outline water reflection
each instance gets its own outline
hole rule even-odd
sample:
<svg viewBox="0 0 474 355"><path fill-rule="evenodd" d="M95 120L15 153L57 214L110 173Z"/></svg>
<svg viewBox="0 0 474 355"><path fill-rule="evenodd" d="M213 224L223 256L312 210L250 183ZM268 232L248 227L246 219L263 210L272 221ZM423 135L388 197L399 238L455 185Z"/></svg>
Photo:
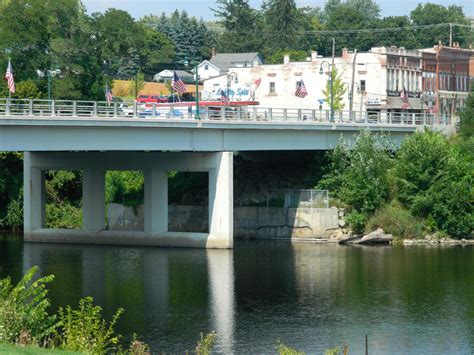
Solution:
<svg viewBox="0 0 474 355"><path fill-rule="evenodd" d="M369 346L372 353L472 353L474 349L474 248L458 248L388 247L376 248L273 242L238 242L234 250L202 250L23 243L12 237L0 237L0 271L2 275L11 274L16 278L32 266L39 265L43 275L54 273L56 278L50 294L54 307L76 303L82 297L91 294L109 318L117 307L122 307L126 310L119 324L119 331L129 336L136 332L157 351L174 352L193 350L201 332L217 331L218 335L217 351L223 353L272 353L277 339L308 353L320 352L331 346L348 344L351 353L363 352L365 333L369 338Z"/></svg>

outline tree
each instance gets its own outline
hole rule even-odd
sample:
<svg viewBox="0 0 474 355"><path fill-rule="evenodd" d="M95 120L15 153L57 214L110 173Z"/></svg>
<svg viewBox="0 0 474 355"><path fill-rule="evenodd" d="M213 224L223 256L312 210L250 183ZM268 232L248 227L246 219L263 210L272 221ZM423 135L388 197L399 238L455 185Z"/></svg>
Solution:
<svg viewBox="0 0 474 355"><path fill-rule="evenodd" d="M334 111L340 111L344 109L343 95L348 91L344 84L342 80L342 72L338 75L337 67L333 66L331 72L331 77L327 82L325 90L322 90L323 94L325 97L326 102L330 105L330 109ZM332 82L332 91L331 88L331 80ZM331 106L332 101L332 108Z"/></svg>
<svg viewBox="0 0 474 355"><path fill-rule="evenodd" d="M407 16L389 16L378 21L377 26L379 28L384 28L388 30L376 33L377 40L376 45L379 46L392 46L403 47L409 49L419 48L419 45L409 17ZM390 30L391 27L395 30Z"/></svg>
<svg viewBox="0 0 474 355"><path fill-rule="evenodd" d="M284 55L289 55L292 61L305 61L308 56L308 52L304 51L296 50L276 50L271 56L266 59L266 63L269 64L281 64L283 61Z"/></svg>
<svg viewBox="0 0 474 355"><path fill-rule="evenodd" d="M362 131L356 138L353 148L346 141L341 141L335 149L329 153L330 163L328 171L319 183L318 188L328 189L339 198L351 207L351 211L347 217L348 221L357 232L362 231L368 217L389 199L389 186L388 171L393 162L388 152L389 147L384 138L372 134L368 131Z"/></svg>
<svg viewBox="0 0 474 355"><path fill-rule="evenodd" d="M16 83L16 91L13 95L13 97L24 98L33 99L37 99L41 98L41 93L37 85L33 80L30 79Z"/></svg>
<svg viewBox="0 0 474 355"><path fill-rule="evenodd" d="M279 49L299 49L295 47L298 43L300 30L299 24L298 11L294 0L269 0L268 2L264 3L263 12L265 19L265 30L266 46L272 50Z"/></svg>
<svg viewBox="0 0 474 355"><path fill-rule="evenodd" d="M427 131L422 133L415 133L406 139L397 153L397 159L394 171L398 199L416 216L426 218L433 231L443 231L452 236L461 237L468 237L474 226L474 208L472 203L474 196L472 188L474 181L474 172L472 168L460 153L456 146L449 143L446 137L437 132Z"/></svg>
<svg viewBox="0 0 474 355"><path fill-rule="evenodd" d="M362 30L375 28L380 15L380 7L372 0L349 0L345 1L337 0L328 0L325 5L323 18L326 31L327 30L341 31L336 33L330 33L323 35L321 39L323 43L323 55L329 55L331 46L331 37L337 36L336 47L336 51L340 52L343 47L356 48L360 51L366 51L376 44L376 39L371 31L349 32L345 32L345 30Z"/></svg>
<svg viewBox="0 0 474 355"><path fill-rule="evenodd" d="M260 18L258 12L250 7L248 0L216 0L217 7L212 10L218 19L218 23L222 25L224 29L224 33L220 37L218 43L219 50L226 52L244 52L257 51L261 42L261 37L256 35L248 36L245 34L254 33L262 29Z"/></svg>
<svg viewBox="0 0 474 355"><path fill-rule="evenodd" d="M420 26L451 23L469 25L461 6L452 5L447 7L431 3L420 4L409 14L413 25ZM431 48L440 41L445 45L449 45L449 25L444 26L416 29L416 37L419 44L422 48ZM461 46L465 46L472 42L472 32L467 28L453 26L453 42L459 42Z"/></svg>
<svg viewBox="0 0 474 355"><path fill-rule="evenodd" d="M144 41L143 45L138 52L143 64L142 69L146 74L155 74L164 69L168 65L174 62L175 54L175 50L173 45L169 39L162 33L154 29L145 26L144 31Z"/></svg>
<svg viewBox="0 0 474 355"><path fill-rule="evenodd" d="M145 84L145 80L144 75L142 72L138 72L136 76L133 81L130 82L130 87L129 91L131 96L135 98L137 98L141 90L144 88Z"/></svg>
<svg viewBox="0 0 474 355"><path fill-rule="evenodd" d="M471 91L465 103L465 107L464 108L460 115L460 124L459 131L460 135L464 138L472 138L474 135L474 85L471 85Z"/></svg>

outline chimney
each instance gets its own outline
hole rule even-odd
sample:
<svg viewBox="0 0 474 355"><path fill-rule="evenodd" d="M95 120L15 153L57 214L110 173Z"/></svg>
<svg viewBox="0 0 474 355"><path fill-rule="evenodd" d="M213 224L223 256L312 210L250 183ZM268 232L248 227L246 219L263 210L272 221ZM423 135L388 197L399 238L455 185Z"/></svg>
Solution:
<svg viewBox="0 0 474 355"><path fill-rule="evenodd" d="M290 60L290 58L289 54L285 54L283 60L283 64L289 64Z"/></svg>
<svg viewBox="0 0 474 355"><path fill-rule="evenodd" d="M311 62L315 62L317 61L318 53L317 51L311 51Z"/></svg>
<svg viewBox="0 0 474 355"><path fill-rule="evenodd" d="M342 58L346 60L350 59L349 58L349 53L347 48L345 46L342 50Z"/></svg>
<svg viewBox="0 0 474 355"><path fill-rule="evenodd" d="M215 57L216 53L216 48L214 47L212 47L211 54L211 58L214 57Z"/></svg>

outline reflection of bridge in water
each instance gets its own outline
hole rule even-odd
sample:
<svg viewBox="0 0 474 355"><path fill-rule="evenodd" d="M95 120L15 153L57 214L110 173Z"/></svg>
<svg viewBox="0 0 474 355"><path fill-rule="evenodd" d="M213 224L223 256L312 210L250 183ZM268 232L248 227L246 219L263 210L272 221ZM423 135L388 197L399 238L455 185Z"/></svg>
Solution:
<svg viewBox="0 0 474 355"><path fill-rule="evenodd" d="M157 115L157 106L152 104L150 116L142 117L140 107L134 102L131 116L116 103L112 105L98 102L27 100L12 100L0 99L0 151L25 151L24 168L24 226L26 240L35 241L199 247L216 248L232 248L233 239L233 153L241 151L318 150L334 149L341 137L352 143L355 134L362 129L385 133L396 147L408 134L427 127L443 130L454 129L449 118L427 114L403 113L375 114L337 113L333 123L328 114L318 110L263 108L259 106L217 107L203 106L202 120L195 120L192 115L175 117L171 108L172 115ZM167 174L170 170L207 172L209 176L209 233L173 233L168 231L168 203ZM106 170L136 170L145 172L145 226L142 232L115 233L105 230L105 190L104 175ZM83 172L83 230L45 230L45 207L44 174L46 170L74 170Z"/></svg>

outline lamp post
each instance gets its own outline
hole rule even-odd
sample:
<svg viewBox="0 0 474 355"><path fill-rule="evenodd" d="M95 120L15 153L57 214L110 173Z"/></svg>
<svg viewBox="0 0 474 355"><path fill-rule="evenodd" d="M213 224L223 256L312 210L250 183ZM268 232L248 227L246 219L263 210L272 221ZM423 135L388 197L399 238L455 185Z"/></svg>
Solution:
<svg viewBox="0 0 474 355"><path fill-rule="evenodd" d="M235 72L231 72L227 74L227 95L230 102L230 95L231 81L234 80L234 83L237 84L238 84L238 74Z"/></svg>
<svg viewBox="0 0 474 355"><path fill-rule="evenodd" d="M328 65L329 74L330 92L330 121L334 123L334 102L333 81L333 64L329 63L329 62L325 60L321 62L319 74L320 73L322 76L323 72L323 65L326 64Z"/></svg>
<svg viewBox="0 0 474 355"><path fill-rule="evenodd" d="M195 94L196 108L195 119L196 119L200 120L199 103L199 82L198 67L199 63L197 61L194 65L195 83ZM186 59L185 58L184 64L187 68L191 69L192 68L189 64L188 60Z"/></svg>

